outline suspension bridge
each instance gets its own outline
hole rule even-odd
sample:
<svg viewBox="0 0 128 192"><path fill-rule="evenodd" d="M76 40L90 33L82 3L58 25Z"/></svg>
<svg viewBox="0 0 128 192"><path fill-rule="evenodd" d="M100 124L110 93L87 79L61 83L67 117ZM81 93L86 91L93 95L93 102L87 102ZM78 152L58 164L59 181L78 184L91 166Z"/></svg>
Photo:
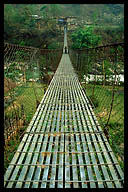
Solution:
<svg viewBox="0 0 128 192"><path fill-rule="evenodd" d="M70 60L69 53L65 54L65 45L68 53L67 36L66 30L65 28L64 39L64 45L62 57L58 67L48 87L48 88L33 117L13 158L6 171L4 178L4 184L5 188L123 188L123 173L105 135L89 102L88 98L83 90Z"/></svg>

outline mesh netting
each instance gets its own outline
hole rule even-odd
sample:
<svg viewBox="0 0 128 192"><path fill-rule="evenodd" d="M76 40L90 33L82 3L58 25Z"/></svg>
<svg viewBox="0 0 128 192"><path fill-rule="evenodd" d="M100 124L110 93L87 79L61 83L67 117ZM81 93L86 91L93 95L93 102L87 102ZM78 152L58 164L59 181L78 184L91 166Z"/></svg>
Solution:
<svg viewBox="0 0 128 192"><path fill-rule="evenodd" d="M62 49L51 50L41 49L30 47L21 46L12 44L5 43L4 46L4 104L4 112L4 132L5 142L7 142L11 137L13 135L18 131L16 130L24 129L27 127L39 104L42 99L47 87L50 82L59 63L62 53Z"/></svg>
<svg viewBox="0 0 128 192"><path fill-rule="evenodd" d="M124 122L124 43L115 44L86 49L78 50L74 50L70 49L70 56L73 64L77 72L80 77L82 86L88 97L92 106L93 106L96 115L103 129L106 136L110 143L113 147L113 150L119 154L119 161L121 156L123 160L123 150L124 146L123 144Z"/></svg>

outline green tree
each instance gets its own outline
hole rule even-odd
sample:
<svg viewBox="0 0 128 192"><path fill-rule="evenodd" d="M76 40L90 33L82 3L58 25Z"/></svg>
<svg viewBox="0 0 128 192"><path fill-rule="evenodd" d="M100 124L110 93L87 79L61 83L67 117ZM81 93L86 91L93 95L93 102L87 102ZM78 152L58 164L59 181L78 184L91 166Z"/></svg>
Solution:
<svg viewBox="0 0 128 192"><path fill-rule="evenodd" d="M50 4L50 12L52 16L60 16L61 10L59 5L57 4Z"/></svg>
<svg viewBox="0 0 128 192"><path fill-rule="evenodd" d="M94 47L98 45L101 39L101 37L95 34L94 33L94 27L91 27L90 26L86 27L77 29L74 33L72 33L71 37L73 44L72 43L72 48L75 49L87 48Z"/></svg>

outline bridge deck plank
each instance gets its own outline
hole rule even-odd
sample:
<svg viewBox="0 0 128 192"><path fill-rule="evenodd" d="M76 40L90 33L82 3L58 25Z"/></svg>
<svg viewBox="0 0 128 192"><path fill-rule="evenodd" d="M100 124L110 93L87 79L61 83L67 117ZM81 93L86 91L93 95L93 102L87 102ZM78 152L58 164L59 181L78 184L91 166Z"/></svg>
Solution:
<svg viewBox="0 0 128 192"><path fill-rule="evenodd" d="M23 138L5 174L4 184L6 188L123 188L123 173L101 128L85 93L82 89L77 76L74 71L68 54L63 54L60 63L42 100L25 133ZM65 42L67 45L66 36L65 36Z"/></svg>

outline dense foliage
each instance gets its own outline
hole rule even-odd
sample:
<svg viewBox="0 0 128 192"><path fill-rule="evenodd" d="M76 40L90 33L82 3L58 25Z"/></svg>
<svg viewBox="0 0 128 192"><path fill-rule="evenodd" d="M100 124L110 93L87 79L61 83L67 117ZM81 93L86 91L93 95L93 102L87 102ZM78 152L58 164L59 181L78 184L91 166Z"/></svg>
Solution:
<svg viewBox="0 0 128 192"><path fill-rule="evenodd" d="M99 36L95 34L94 33L94 28L92 27L86 27L84 28L78 28L74 33L73 32L71 36L73 44L72 43L72 48L76 49L77 48L86 48L93 47L97 46L100 40L101 40L100 36Z"/></svg>
<svg viewBox="0 0 128 192"><path fill-rule="evenodd" d="M48 10L48 5L21 4L6 4L4 8L4 38L6 42L22 45L38 47L43 48L48 48L48 47L51 43L51 39L54 38L58 40L60 38L60 34L58 30L56 29L55 22L54 20L50 21L49 20L51 10L52 12L56 12L57 7L53 5L51 5ZM39 29L39 25L40 19L41 17L41 22L44 26L40 31ZM60 45L54 43L54 46L58 48L59 46Z"/></svg>
<svg viewBox="0 0 128 192"><path fill-rule="evenodd" d="M62 42L62 36L56 26L56 21L55 17L68 16L76 16L79 25L80 25L80 21L84 20L86 22L97 25L95 29L99 35L101 32L103 37L102 39L106 42L111 40L115 41L123 38L123 25L124 21L123 8L124 8L123 4L66 4L4 4L4 38L6 42L22 45L38 47L45 48L58 48L62 45L55 43L58 42ZM41 30L40 26L39 21L41 24ZM112 37L114 33L114 38Z"/></svg>

